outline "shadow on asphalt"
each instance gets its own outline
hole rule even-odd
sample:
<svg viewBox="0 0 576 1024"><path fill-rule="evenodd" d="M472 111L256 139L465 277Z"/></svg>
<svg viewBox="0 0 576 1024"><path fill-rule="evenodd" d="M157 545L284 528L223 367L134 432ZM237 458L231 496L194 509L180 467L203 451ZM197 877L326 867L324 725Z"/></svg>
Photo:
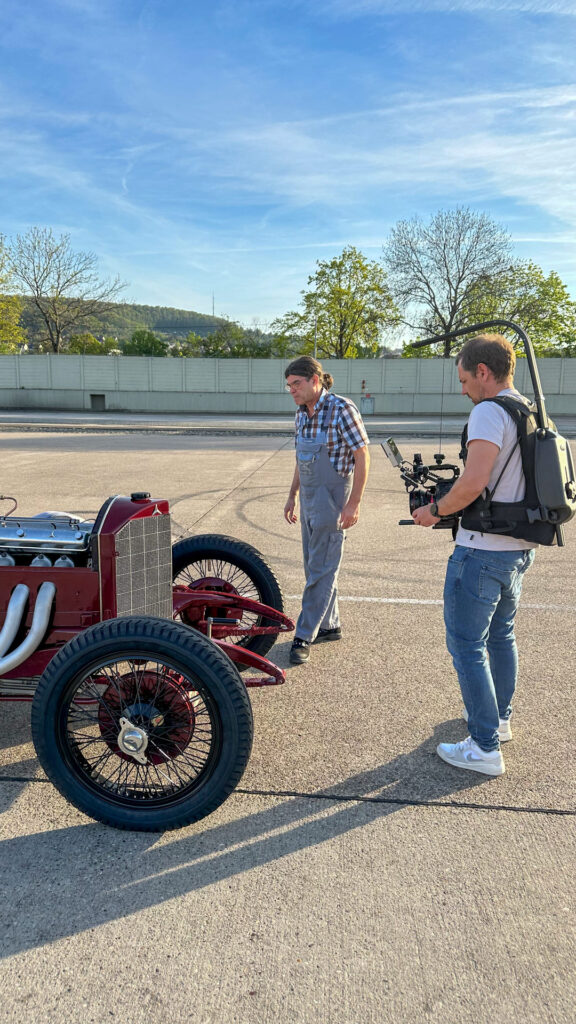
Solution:
<svg viewBox="0 0 576 1024"><path fill-rule="evenodd" d="M314 847L401 811L411 801L406 799L406 780L418 780L416 803L442 800L461 790L492 781L486 777L460 772L440 763L433 752L441 733L445 738L447 722L437 727L435 736L411 751L377 768L356 774L336 786L278 801L271 807L222 824L211 825L209 819L166 844L158 846L156 834L120 832L92 823L24 836L0 842L0 883L3 891L0 906L0 954L4 957L53 942L205 888L306 849ZM225 807L255 798L254 791L238 790ZM402 787L402 804L393 802L397 788Z"/></svg>
<svg viewBox="0 0 576 1024"><path fill-rule="evenodd" d="M34 779L39 769L38 761L34 758L10 760L0 766L0 815L5 813L18 798L28 783L16 783L8 785L1 785L4 781L14 778ZM5 718L0 729L0 752L30 743L30 708L28 703L23 703L17 708L12 705L12 714L10 714L8 731L4 727ZM0 852L2 847L0 842Z"/></svg>

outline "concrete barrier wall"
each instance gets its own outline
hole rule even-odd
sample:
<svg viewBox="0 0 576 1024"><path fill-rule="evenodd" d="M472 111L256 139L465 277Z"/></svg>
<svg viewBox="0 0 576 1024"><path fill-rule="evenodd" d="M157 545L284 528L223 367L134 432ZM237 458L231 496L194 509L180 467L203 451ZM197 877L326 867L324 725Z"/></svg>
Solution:
<svg viewBox="0 0 576 1024"><path fill-rule="evenodd" d="M190 413L290 414L294 408L292 398L284 391L284 360L268 359L178 359L143 357L60 356L0 355L0 407L7 409L42 409ZM445 415L466 413L470 402L461 395L456 368L452 360L436 359L375 359L371 360L324 360L323 367L334 376L334 391L352 398L369 413L372 403L374 415L394 414L415 415L436 414L442 409ZM573 414L576 410L576 359L543 359L538 365L550 415ZM519 359L515 381L519 389L529 395L532 391L527 361ZM368 395L373 402L362 402Z"/></svg>

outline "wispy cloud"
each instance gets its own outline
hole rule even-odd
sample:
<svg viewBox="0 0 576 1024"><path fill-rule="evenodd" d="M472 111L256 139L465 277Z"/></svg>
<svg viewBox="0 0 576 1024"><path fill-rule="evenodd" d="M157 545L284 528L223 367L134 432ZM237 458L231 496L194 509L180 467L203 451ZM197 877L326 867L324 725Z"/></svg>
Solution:
<svg viewBox="0 0 576 1024"><path fill-rule="evenodd" d="M488 12L495 13L512 13L576 15L576 8L573 0L323 0L323 7L333 13L348 16L357 16L367 14L447 13L447 14Z"/></svg>
<svg viewBox="0 0 576 1024"><path fill-rule="evenodd" d="M222 129L217 137L203 140L210 159L215 161L215 175L233 180L236 187L244 191L269 193L290 202L339 206L358 203L367 189L422 189L442 196L457 191L464 196L478 193L516 196L576 225L576 194L573 187L573 168L576 164L576 86L480 93L438 100L406 95L391 98L387 107L314 120ZM232 157L223 163L224 153Z"/></svg>
<svg viewBox="0 0 576 1024"><path fill-rule="evenodd" d="M118 147L114 159L119 173L105 185L88 160L82 170L75 165L72 153L59 153L41 132L4 131L0 133L0 163L5 169L16 164L19 173L41 190L72 197L84 207L83 219L71 227L83 237L85 220L98 211L114 212L124 235L132 229L149 242L143 247L121 249L127 277L130 253L139 252L142 258L169 254L186 266L204 274L217 256L336 250L348 242L368 247L380 244L390 218L390 196L405 209L409 200L414 213L431 204L444 205L455 202L488 204L506 198L541 211L565 227L559 233L565 239L567 225L576 228L576 195L572 186L576 154L576 86L485 92L439 100L407 93L391 96L386 106L337 115L280 123L221 126L211 134L193 132L177 124L160 125L151 139L143 121L139 131L131 124L132 141ZM305 238L278 233L277 216L256 232L223 225L212 230L193 211L203 200L213 202L215 197L229 202L274 205L284 221L289 211L324 210L326 223L351 223L353 235ZM170 173L180 184L189 176L198 190L191 217L179 223L167 204L152 204L141 188L151 166L165 152L171 153ZM382 233L367 235L363 226L367 197ZM122 136L122 123L114 125Z"/></svg>

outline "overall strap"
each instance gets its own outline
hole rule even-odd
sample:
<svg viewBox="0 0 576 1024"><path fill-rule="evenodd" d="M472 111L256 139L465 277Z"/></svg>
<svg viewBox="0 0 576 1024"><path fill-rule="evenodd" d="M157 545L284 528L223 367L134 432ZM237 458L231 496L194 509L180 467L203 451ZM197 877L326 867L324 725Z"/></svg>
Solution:
<svg viewBox="0 0 576 1024"><path fill-rule="evenodd" d="M322 420L320 428L324 434L327 430L330 416L330 408L331 404L329 400L330 396L329 393L327 393L322 411Z"/></svg>

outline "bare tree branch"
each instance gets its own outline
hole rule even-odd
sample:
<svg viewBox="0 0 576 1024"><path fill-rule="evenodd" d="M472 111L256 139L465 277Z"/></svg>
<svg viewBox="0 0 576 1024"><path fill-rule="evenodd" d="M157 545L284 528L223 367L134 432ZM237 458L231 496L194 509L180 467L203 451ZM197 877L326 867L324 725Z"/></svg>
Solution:
<svg viewBox="0 0 576 1024"><path fill-rule="evenodd" d="M505 271L510 265L511 243L509 235L486 215L477 213L467 208L457 208L451 211L438 211L427 226L417 217L407 221L400 221L393 229L384 250L384 261L388 270L390 287L397 304L402 309L402 322L416 332L430 334L441 334L458 328L468 322L470 305L480 283ZM450 342L445 342L443 355L450 355Z"/></svg>
<svg viewBox="0 0 576 1024"><path fill-rule="evenodd" d="M97 257L91 253L74 252L70 246L70 236L65 234L56 239L51 229L34 227L24 235L18 235L8 248L8 258L12 277L32 299L53 351L59 353L65 340L72 334L81 330L92 317L106 313L118 299L120 292L127 286L118 277L104 281L97 276Z"/></svg>

